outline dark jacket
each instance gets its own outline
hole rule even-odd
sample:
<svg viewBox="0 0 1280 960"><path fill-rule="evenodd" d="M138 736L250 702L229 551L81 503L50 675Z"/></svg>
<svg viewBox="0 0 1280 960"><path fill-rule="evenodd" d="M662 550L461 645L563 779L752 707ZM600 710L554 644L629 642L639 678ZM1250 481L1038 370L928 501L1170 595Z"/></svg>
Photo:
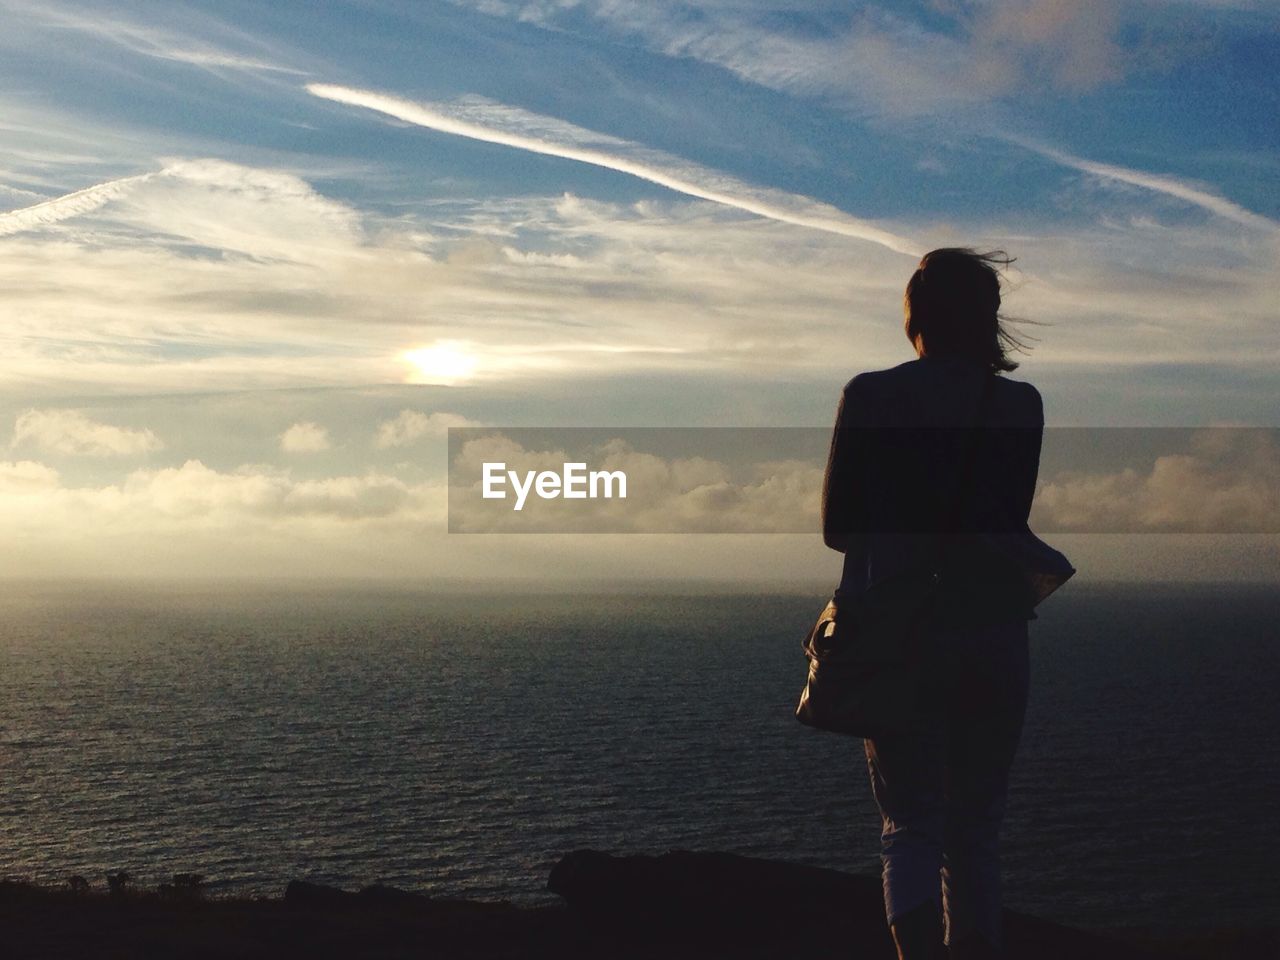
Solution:
<svg viewBox="0 0 1280 960"><path fill-rule="evenodd" d="M969 623L1034 617L1023 574L994 544L1030 535L1028 518L1035 489L1043 427L1042 401L1033 385L990 374L983 366L964 359L925 357L890 369L860 374L845 386L838 409L823 489L823 535L827 545L846 554L839 595L855 597L880 580L920 567L942 568L944 585L940 606L952 620Z"/></svg>

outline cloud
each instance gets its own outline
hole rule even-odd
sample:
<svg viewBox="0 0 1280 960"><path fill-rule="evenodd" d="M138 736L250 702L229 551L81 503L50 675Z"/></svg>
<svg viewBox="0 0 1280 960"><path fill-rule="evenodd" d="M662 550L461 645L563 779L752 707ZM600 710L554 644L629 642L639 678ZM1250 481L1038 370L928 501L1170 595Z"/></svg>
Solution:
<svg viewBox="0 0 1280 960"><path fill-rule="evenodd" d="M14 317L0 371L8 384L59 384L68 391L158 391L403 382L412 372L398 358L429 340L472 343L476 354L475 382L616 371L720 366L753 356L768 341L770 364L784 356L812 366L825 326L846 326L849 306L873 288L892 300L900 295L896 254L845 238L762 219L744 222L719 205L684 201L611 204L565 196L463 201L431 209L431 232L412 214L390 220L357 211L319 194L293 174L209 161L170 164L176 174L152 177L101 211L6 243L0 261L0 308ZM806 324L779 326L777 317L801 313Z"/></svg>
<svg viewBox="0 0 1280 960"><path fill-rule="evenodd" d="M1273 430L1214 428L1194 433L1187 451L1156 457L1150 467L1129 467L1107 472L1067 471L1044 482L1038 492L1033 521L1040 529L1089 532L1232 533L1280 533L1280 445Z"/></svg>
<svg viewBox="0 0 1280 960"><path fill-rule="evenodd" d="M1006 90L1028 80L1071 92L1089 90L1122 79L1134 56L1117 41L1121 20L1121 6L1114 0L1000 0L978 6L972 15L959 14L967 24L977 76L986 80L993 90Z"/></svg>
<svg viewBox="0 0 1280 960"><path fill-rule="evenodd" d="M45 465L28 461L0 464L0 534L7 546L0 573L29 577L34 570L60 577L69 574L116 577L229 576L287 576L301 574L367 576L376 572L395 577L421 565L439 551L423 551L423 544L434 533L443 533L444 491L439 485L409 482L378 472L299 480L272 468L247 466L234 470L217 470L194 458L174 467L135 470L115 483L70 485Z"/></svg>
<svg viewBox="0 0 1280 960"><path fill-rule="evenodd" d="M327 429L312 422L299 422L293 424L280 434L279 440L281 450L287 453L315 453L329 450L331 445Z"/></svg>
<svg viewBox="0 0 1280 960"><path fill-rule="evenodd" d="M48 4L25 3L20 0L4 0L3 6L47 27L90 35L142 56L203 67L302 75L307 72L250 54L234 51L197 37L131 21L117 17L98 16L84 10L59 9ZM205 25L224 33L232 33L218 21L209 20ZM239 33L236 39L261 47L261 42Z"/></svg>
<svg viewBox="0 0 1280 960"><path fill-rule="evenodd" d="M449 427L475 427L480 425L475 422L456 414L437 412L426 414L410 409L404 409L393 419L379 423L374 441L376 447L383 449L407 446L423 438L440 438L446 436Z"/></svg>
<svg viewBox="0 0 1280 960"><path fill-rule="evenodd" d="M1162 64L1168 53L1149 43L1121 43L1125 33L1146 36L1151 24L1129 14L1117 0L1000 0L979 4L933 0L926 17L913 17L903 6L721 3L714 0L584 0L564 3L544 0L453 0L456 4L552 30L578 30L587 16L620 39L631 39L656 52L715 65L753 84L801 96L819 97L847 107L887 114L931 114L1031 90L1086 91L1120 79L1133 69Z"/></svg>
<svg viewBox="0 0 1280 960"><path fill-rule="evenodd" d="M602 167L652 182L672 190L782 222L869 241L899 253L918 257L922 251L919 244L811 199L766 188L755 187L731 177L640 146L516 108L472 99L456 105L415 102L386 94L328 84L312 83L305 88L318 97L379 112L413 124L442 132Z"/></svg>
<svg viewBox="0 0 1280 960"><path fill-rule="evenodd" d="M359 244L359 218L351 208L320 195L303 179L291 173L205 158L173 161L159 171L111 180L43 202L0 214L0 236L35 230L91 213L114 201L114 218L145 222L150 230L222 250L278 259L303 259L340 248L349 256Z"/></svg>
<svg viewBox="0 0 1280 960"><path fill-rule="evenodd" d="M294 480L286 474L275 474L248 467L236 472L222 472L210 468L198 460L188 460L181 467L138 471L130 475L118 489L130 509L150 509L170 521L201 524L237 522L236 517L279 520L315 517L346 521L387 519L415 505L418 493L402 480L375 472L360 476L342 476L311 480Z"/></svg>
<svg viewBox="0 0 1280 960"><path fill-rule="evenodd" d="M105 457L137 455L161 449L164 445L151 430L124 428L94 421L80 411L65 409L30 409L18 416L15 422L11 448L31 444L46 452L77 456Z"/></svg>
<svg viewBox="0 0 1280 960"><path fill-rule="evenodd" d="M51 536L60 519L66 521L68 533L80 522L141 534L192 527L238 527L250 533L256 525L308 521L347 522L399 520L425 522L442 520L442 489L428 484L413 484L380 472L307 479L292 478L288 472L250 465L226 472L211 468L196 458L177 466L132 471L119 482L96 486L71 486L62 481L56 471L40 463L25 461L0 463L0 512L13 511L15 516L30 516L32 498L41 501L54 516L45 517Z"/></svg>
<svg viewBox="0 0 1280 960"><path fill-rule="evenodd" d="M44 464L29 460L0 462L0 495L20 497L44 492L56 488L60 481L58 471Z"/></svg>
<svg viewBox="0 0 1280 960"><path fill-rule="evenodd" d="M18 209L0 213L0 237L35 229L89 213L124 195L133 187L150 179L153 174L143 174L108 181Z"/></svg>
<svg viewBox="0 0 1280 960"><path fill-rule="evenodd" d="M1027 139L1005 134L1003 139L1063 165L1100 178L1128 184L1175 198L1242 225L1270 232L1280 230L1280 223L1253 212L1219 195L1176 178L1088 160Z"/></svg>
<svg viewBox="0 0 1280 960"><path fill-rule="evenodd" d="M625 376L699 377L731 373L743 383L795 378L834 384L854 370L897 363L905 346L896 316L908 270L896 252L766 219L745 220L722 206L681 197L614 204L567 195L436 202L387 217L327 198L294 173L211 161L174 161L175 175L151 176L95 212L0 241L0 312L9 319L0 335L0 377L18 412L44 395L126 394L404 383L412 372L399 358L429 342L463 342L476 363L470 386L504 385L547 398L565 378ZM1060 377L1060 413L1077 423L1115 398L1131 422L1187 422L1186 415L1133 406L1137 392L1153 398L1164 388L1155 376L1094 382L1119 364L1218 364L1239 398L1262 390L1278 358L1274 334L1275 247L1219 218L1174 229L1152 221L1130 197L1108 197L1106 220L1087 228L1012 236L1006 223L969 224L931 237L939 245L979 242L1009 245L1024 272L1007 306L1015 315L1048 322L1031 360ZM720 412L708 416L806 417L791 401L747 414ZM1190 388L1178 378L1181 411L1207 402L1209 386ZM1080 377L1094 384L1081 399Z"/></svg>

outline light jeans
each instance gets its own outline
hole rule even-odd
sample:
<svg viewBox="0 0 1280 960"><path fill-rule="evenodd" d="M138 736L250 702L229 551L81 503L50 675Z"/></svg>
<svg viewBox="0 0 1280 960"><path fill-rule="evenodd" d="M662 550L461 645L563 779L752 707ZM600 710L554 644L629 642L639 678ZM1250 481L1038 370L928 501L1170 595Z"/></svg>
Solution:
<svg viewBox="0 0 1280 960"><path fill-rule="evenodd" d="M929 637L925 660L929 664L924 681L926 697L935 707L924 734L864 741L874 795L882 815L882 872L886 912L890 923L926 902L943 900L948 944L978 933L994 946L1002 945L1002 909L998 835L1006 807L1009 772L1022 729L1028 689L1028 622L1021 620L992 625L939 631Z"/></svg>

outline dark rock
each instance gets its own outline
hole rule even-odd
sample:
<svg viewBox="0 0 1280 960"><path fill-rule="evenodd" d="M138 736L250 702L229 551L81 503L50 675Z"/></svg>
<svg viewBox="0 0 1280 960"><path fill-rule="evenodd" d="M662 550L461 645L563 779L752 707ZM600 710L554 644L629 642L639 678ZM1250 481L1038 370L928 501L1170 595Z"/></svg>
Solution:
<svg viewBox="0 0 1280 960"><path fill-rule="evenodd" d="M387 885L374 884L360 889L359 896L363 902L374 904L391 904L395 905L420 904L429 902L429 898L421 894Z"/></svg>
<svg viewBox="0 0 1280 960"><path fill-rule="evenodd" d="M321 906L348 905L355 901L358 895L338 888L294 879L287 885L284 898L286 904L293 906Z"/></svg>
<svg viewBox="0 0 1280 960"><path fill-rule="evenodd" d="M567 854L552 870L547 887L565 899L577 916L599 934L608 931L631 939L696 942L718 955L786 956L891 958L894 953L885 923L880 879L802 865L712 852L675 851L658 856L613 856L588 849ZM1155 951L1006 910L1008 957L1041 960L1117 960L1170 955L1165 951ZM794 952L784 952L788 942Z"/></svg>
<svg viewBox="0 0 1280 960"><path fill-rule="evenodd" d="M657 856L616 856L581 849L566 856L552 869L547 888L564 898L577 915L597 929L610 928L648 939L680 936L725 942L740 942L782 938L799 942L860 940L888 950L890 943L882 912L880 880L832 870L716 852L674 851Z"/></svg>
<svg viewBox="0 0 1280 960"><path fill-rule="evenodd" d="M124 896L128 893L132 878L128 872L124 871L114 873L110 873L106 875L106 879L110 895L114 897L120 897Z"/></svg>

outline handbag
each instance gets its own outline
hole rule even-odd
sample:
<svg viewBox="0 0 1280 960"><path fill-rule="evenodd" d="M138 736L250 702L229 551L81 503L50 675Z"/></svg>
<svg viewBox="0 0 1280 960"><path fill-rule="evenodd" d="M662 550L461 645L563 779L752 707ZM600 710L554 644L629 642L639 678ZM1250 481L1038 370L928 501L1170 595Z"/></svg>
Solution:
<svg viewBox="0 0 1280 960"><path fill-rule="evenodd" d="M915 732L922 724L920 665L924 635L931 623L949 548L940 535L932 564L875 582L856 599L842 603L839 593L829 601L801 645L808 659L808 676L794 715L801 723L823 730L867 738ZM956 527L971 487L977 440L993 377L990 373L984 380L963 459L960 482L950 507L951 526Z"/></svg>
<svg viewBox="0 0 1280 960"><path fill-rule="evenodd" d="M808 659L808 676L794 715L801 723L820 729L867 738L914 731L921 723L919 664L922 635L929 623L933 599L940 581L936 571L912 571L881 581L843 609L839 595L830 599L802 644Z"/></svg>

